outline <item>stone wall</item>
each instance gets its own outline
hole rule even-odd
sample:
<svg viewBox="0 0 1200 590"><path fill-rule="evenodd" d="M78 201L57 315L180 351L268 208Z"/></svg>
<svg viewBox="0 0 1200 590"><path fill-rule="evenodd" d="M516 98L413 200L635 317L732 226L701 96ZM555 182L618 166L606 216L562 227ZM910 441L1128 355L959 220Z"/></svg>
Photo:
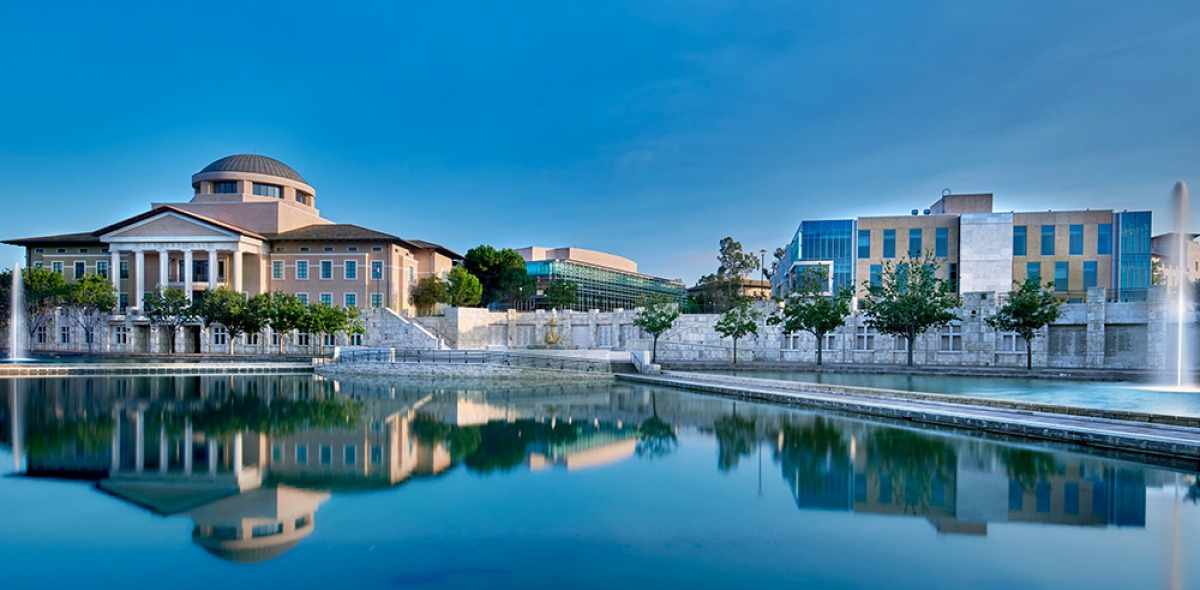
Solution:
<svg viewBox="0 0 1200 590"><path fill-rule="evenodd" d="M449 378L475 380L489 382L515 380L523 383L538 382L558 382L575 383L583 381L613 381L612 374L589 373L538 369L487 364L354 362L356 363L337 363L319 366L316 370L319 374L336 377L343 376L365 376L402 377L406 379L442 379Z"/></svg>

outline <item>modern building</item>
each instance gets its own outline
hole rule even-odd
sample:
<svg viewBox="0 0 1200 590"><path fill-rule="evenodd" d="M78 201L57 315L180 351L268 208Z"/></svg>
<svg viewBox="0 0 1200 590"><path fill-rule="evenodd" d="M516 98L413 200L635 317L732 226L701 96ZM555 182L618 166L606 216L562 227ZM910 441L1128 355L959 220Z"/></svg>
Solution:
<svg viewBox="0 0 1200 590"><path fill-rule="evenodd" d="M251 295L277 291L291 292L307 302L349 307L387 309L399 314L411 311L410 291L421 277L445 275L461 255L438 244L404 238L352 224L336 223L322 217L316 206L316 190L297 172L282 162L260 155L234 155L214 161L191 177L193 195L187 202L153 203L146 212L91 231L7 240L3 243L25 247L25 266L50 268L73 281L93 273L110 279L119 293L118 321L126 330L149 331L138 311L145 295L159 288L178 287L192 300L222 286ZM34 348L72 343L55 341L73 337L68 333L34 334ZM197 333L183 342L198 340L198 326L187 329Z"/></svg>
<svg viewBox="0 0 1200 590"><path fill-rule="evenodd" d="M993 194L978 194L946 194L926 210L913 209L910 215L861 217L854 219L802 222L778 266L771 285L776 296L790 291L805 268L818 265L828 269L831 289L849 285L861 297L869 284L878 282L885 266L909 257L928 256L938 260L940 276L953 282L959 292L1008 292L1015 282L1035 277L1054 282L1054 290L1070 301L1084 301L1088 288L1105 286L1114 301L1145 301L1151 282L1150 212L1099 210L1028 212L993 212Z"/></svg>
<svg viewBox="0 0 1200 590"><path fill-rule="evenodd" d="M1176 238L1177 234L1173 232L1151 237L1152 265L1155 270L1155 283L1161 282L1170 287L1178 285L1178 264L1174 261L1179 257L1175 250L1179 247ZM1200 281L1200 244L1195 240L1200 234L1187 234L1187 257L1186 268L1189 282Z"/></svg>
<svg viewBox="0 0 1200 590"><path fill-rule="evenodd" d="M516 250L526 262L527 272L538 280L537 293L531 304L532 308L549 308L544 299L544 289L552 280L560 278L578 285L577 302L571 309L583 311L594 309L605 311L636 308L645 297L660 296L682 303L686 296L686 286L679 279L666 279L637 272L637 263L627 258L607 253L573 247L547 248L533 246Z"/></svg>

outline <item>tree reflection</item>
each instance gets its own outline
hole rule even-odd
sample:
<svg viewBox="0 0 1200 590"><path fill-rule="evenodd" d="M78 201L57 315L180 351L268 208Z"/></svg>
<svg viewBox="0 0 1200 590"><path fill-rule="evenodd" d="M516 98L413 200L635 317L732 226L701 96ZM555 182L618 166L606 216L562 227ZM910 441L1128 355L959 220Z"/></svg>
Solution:
<svg viewBox="0 0 1200 590"><path fill-rule="evenodd" d="M781 440L774 456L780 463L786 479L802 490L815 493L824 489L831 473L847 473L851 468L849 450L842 431L826 418L818 417L810 423L799 425L792 423L785 424L781 430Z"/></svg>
<svg viewBox="0 0 1200 590"><path fill-rule="evenodd" d="M637 430L639 438L636 449L637 456L653 460L667 456L677 448L678 442L673 426L660 418L658 414L656 400L657 392L651 392L652 404L652 416L641 423Z"/></svg>
<svg viewBox="0 0 1200 590"><path fill-rule="evenodd" d="M881 474L880 485L890 485L891 497L902 499L904 507L913 510L927 510L932 496L932 487L935 482L946 482L950 480L957 465L957 452L953 446L943 439L897 428L879 428L870 433L868 462Z"/></svg>
<svg viewBox="0 0 1200 590"><path fill-rule="evenodd" d="M1034 489L1037 483L1048 479L1052 476L1063 474L1063 469L1056 458L1050 453L1010 447L1002 447L997 451L998 458L1006 465L1008 476L1018 482L1024 491L1028 491Z"/></svg>
<svg viewBox="0 0 1200 590"><path fill-rule="evenodd" d="M756 423L754 419L737 416L735 404L733 413L715 420L714 428L718 446L718 469L723 472L729 471L736 467L742 457L747 457L751 455L757 439Z"/></svg>

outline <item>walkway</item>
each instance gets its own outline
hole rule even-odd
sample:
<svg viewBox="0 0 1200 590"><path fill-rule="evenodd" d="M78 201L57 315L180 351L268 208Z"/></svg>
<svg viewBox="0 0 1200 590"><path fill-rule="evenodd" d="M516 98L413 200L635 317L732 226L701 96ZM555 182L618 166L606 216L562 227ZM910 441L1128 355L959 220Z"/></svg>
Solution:
<svg viewBox="0 0 1200 590"><path fill-rule="evenodd" d="M1072 443L1162 457L1179 467L1195 470L1200 469L1200 418L1156 415L1143 413L1070 407L888 390L794 383L735 377L681 373L669 373L661 376L637 375L617 375L620 380L683 388L726 396L877 416L1040 439Z"/></svg>

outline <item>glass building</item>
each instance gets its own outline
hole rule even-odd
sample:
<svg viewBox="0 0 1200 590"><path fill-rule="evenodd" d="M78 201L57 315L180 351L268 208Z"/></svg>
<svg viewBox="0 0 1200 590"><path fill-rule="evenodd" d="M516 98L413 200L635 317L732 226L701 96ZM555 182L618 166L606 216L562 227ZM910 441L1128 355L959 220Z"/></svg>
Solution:
<svg viewBox="0 0 1200 590"><path fill-rule="evenodd" d="M1117 297L1119 301L1145 301L1151 284L1152 271L1151 266L1151 213L1147 211L1140 212L1122 212L1116 214L1118 245L1116 265Z"/></svg>
<svg viewBox="0 0 1200 590"><path fill-rule="evenodd" d="M773 292L777 295L782 295L794 288L800 275L806 268L823 267L829 272L831 292L843 287L853 289L855 282L854 272L856 251L855 244L855 220L836 220L802 221L772 281Z"/></svg>
<svg viewBox="0 0 1200 590"><path fill-rule="evenodd" d="M538 294L530 301L530 308L549 309L542 294L545 288L552 280L560 278L577 285L577 302L569 308L580 311L592 310L609 311L617 309L634 309L646 297L656 295L681 303L686 299L686 287L682 281L661 278L570 260L545 260L526 262L527 273L538 280Z"/></svg>

